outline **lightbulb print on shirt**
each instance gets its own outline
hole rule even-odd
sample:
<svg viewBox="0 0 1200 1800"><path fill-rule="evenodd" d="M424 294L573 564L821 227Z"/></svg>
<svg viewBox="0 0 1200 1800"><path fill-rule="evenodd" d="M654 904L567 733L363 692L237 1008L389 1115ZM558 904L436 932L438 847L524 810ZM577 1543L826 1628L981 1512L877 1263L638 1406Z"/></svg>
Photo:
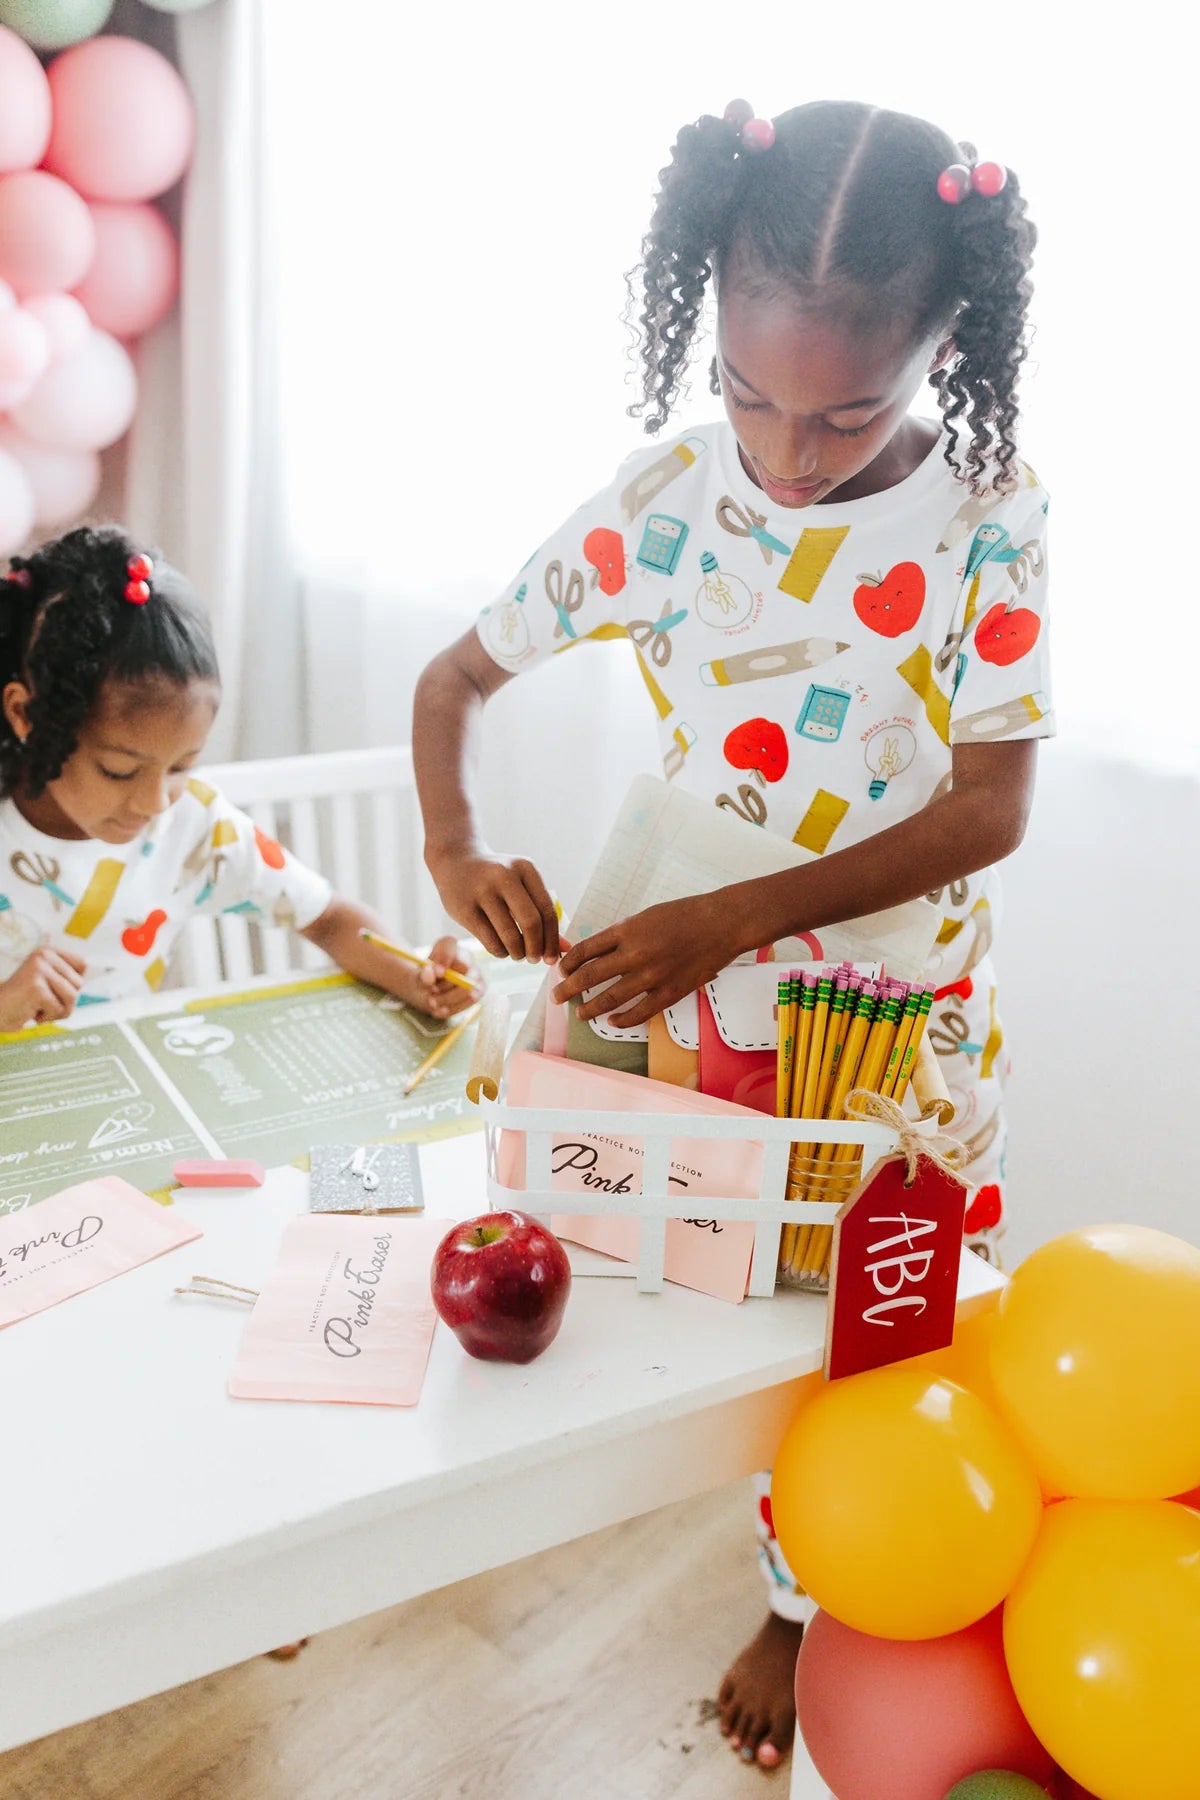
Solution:
<svg viewBox="0 0 1200 1800"><path fill-rule="evenodd" d="M696 596L696 614L705 624L717 630L733 630L750 620L755 608L755 595L740 577L723 572L711 551L706 550L701 553L700 562L704 578Z"/></svg>
<svg viewBox="0 0 1200 1800"><path fill-rule="evenodd" d="M527 595L527 584L523 582L511 599L499 606L484 608L485 623L484 634L489 650L500 660L509 664L518 664L532 654L530 631L524 608Z"/></svg>
<svg viewBox="0 0 1200 1800"><path fill-rule="evenodd" d="M917 742L911 721L894 720L868 733L864 741L864 757L871 776L868 788L869 798L875 801L882 799L891 783L910 766L917 752Z"/></svg>

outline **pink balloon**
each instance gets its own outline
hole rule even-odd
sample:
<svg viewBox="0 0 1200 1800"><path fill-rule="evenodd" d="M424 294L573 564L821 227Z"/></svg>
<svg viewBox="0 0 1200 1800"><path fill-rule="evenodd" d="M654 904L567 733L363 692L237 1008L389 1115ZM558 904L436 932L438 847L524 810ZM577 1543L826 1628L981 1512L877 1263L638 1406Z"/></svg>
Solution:
<svg viewBox="0 0 1200 1800"><path fill-rule="evenodd" d="M30 441L11 422L0 420L0 453L5 453L20 465L32 489L35 527L45 530L57 530L77 520L91 507L99 491L102 475L100 456L95 452L51 450Z"/></svg>
<svg viewBox="0 0 1200 1800"><path fill-rule="evenodd" d="M22 398L30 391L50 364L50 348L48 335L41 323L22 308L15 307L0 314L0 395L14 387ZM6 404L13 404L11 398Z"/></svg>
<svg viewBox="0 0 1200 1800"><path fill-rule="evenodd" d="M139 337L160 321L173 307L179 285L179 254L174 234L162 214L152 205L141 203L96 203L91 210L96 233L96 252L87 275L75 292L94 325L123 340Z"/></svg>
<svg viewBox="0 0 1200 1800"><path fill-rule="evenodd" d="M104 450L126 432L136 411L137 383L134 367L125 349L109 335L93 328L83 346L50 368L26 399L11 409L13 419L23 433L45 447L67 450Z"/></svg>
<svg viewBox="0 0 1200 1800"><path fill-rule="evenodd" d="M25 472L15 458L0 449L0 556L7 557L19 550L34 529L34 500L33 491Z"/></svg>
<svg viewBox="0 0 1200 1800"><path fill-rule="evenodd" d="M103 35L69 49L52 62L48 76L54 104L54 122L45 164L91 200L140 201L154 198L173 186L188 166L194 141L194 117L190 96L179 74L160 53L135 39Z"/></svg>
<svg viewBox="0 0 1200 1800"><path fill-rule="evenodd" d="M46 76L36 55L22 39L6 27L0 26L0 95L4 96L0 110L0 173L36 167L44 155L51 131L51 96Z"/></svg>
<svg viewBox="0 0 1200 1800"><path fill-rule="evenodd" d="M87 313L77 299L67 294L49 294L28 297L23 303L23 310L42 325L47 334L52 364L82 346L89 334L91 326Z"/></svg>
<svg viewBox="0 0 1200 1800"><path fill-rule="evenodd" d="M63 181L41 170L14 173L0 178L0 275L19 296L56 291L75 287L85 276L95 250L95 228L85 202Z"/></svg>
<svg viewBox="0 0 1200 1800"><path fill-rule="evenodd" d="M796 1669L798 1725L817 1772L840 1800L880 1800L887 1794L905 1800L944 1800L950 1789L969 1774L998 1767L1046 1784L1054 1768L1053 1760L1036 1740L1017 1703L1004 1661L1000 1610L966 1629L945 1637L916 1641L886 1640L864 1635L820 1611L806 1630Z"/></svg>

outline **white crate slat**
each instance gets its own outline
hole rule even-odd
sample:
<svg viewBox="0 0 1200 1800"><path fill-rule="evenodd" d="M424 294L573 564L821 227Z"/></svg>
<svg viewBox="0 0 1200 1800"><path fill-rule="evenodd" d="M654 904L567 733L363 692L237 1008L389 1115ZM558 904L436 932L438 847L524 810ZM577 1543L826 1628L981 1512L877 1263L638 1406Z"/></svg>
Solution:
<svg viewBox="0 0 1200 1800"><path fill-rule="evenodd" d="M783 1224L834 1224L841 1201L795 1201L786 1199L787 1160L793 1142L862 1144L864 1164L896 1147L897 1133L877 1122L777 1119L765 1115L748 1126L743 1118L709 1114L589 1112L519 1106L483 1099L478 1103L485 1127L488 1203L497 1211L517 1206L543 1218L569 1207L581 1214L638 1218L642 1227L638 1264L619 1269L636 1280L639 1291L658 1292L664 1283L661 1262L667 1220L682 1217L680 1197L669 1190L670 1144L681 1139L717 1138L764 1146L759 1197L703 1196L704 1215L732 1222L749 1221L757 1226L749 1292L763 1298L774 1292L779 1237ZM642 1192L621 1194L555 1189L552 1184L550 1148L554 1137L582 1131L640 1141L643 1147ZM526 1146L526 1186L518 1191L500 1184L497 1178L499 1133L505 1130L523 1132Z"/></svg>
<svg viewBox="0 0 1200 1800"><path fill-rule="evenodd" d="M329 806L332 828L332 857L331 866L336 872L336 885L346 896L357 896L361 891L361 879L357 809L357 797L352 793L342 793L332 797Z"/></svg>
<svg viewBox="0 0 1200 1800"><path fill-rule="evenodd" d="M411 915L408 890L410 884L405 881L400 848L399 795L393 792L377 792L370 797L371 843L373 878L368 890L372 902L385 920L396 925Z"/></svg>

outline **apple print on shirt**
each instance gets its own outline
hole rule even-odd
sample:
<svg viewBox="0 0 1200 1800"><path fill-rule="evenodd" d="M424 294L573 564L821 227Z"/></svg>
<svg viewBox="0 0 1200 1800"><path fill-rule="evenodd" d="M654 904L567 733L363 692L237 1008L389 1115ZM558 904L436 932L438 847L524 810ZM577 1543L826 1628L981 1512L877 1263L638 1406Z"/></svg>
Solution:
<svg viewBox="0 0 1200 1800"><path fill-rule="evenodd" d="M854 610L861 622L880 635L891 638L899 636L912 629L918 622L925 603L926 583L924 573L919 564L907 561L896 564L884 575L861 575L853 596Z"/></svg>

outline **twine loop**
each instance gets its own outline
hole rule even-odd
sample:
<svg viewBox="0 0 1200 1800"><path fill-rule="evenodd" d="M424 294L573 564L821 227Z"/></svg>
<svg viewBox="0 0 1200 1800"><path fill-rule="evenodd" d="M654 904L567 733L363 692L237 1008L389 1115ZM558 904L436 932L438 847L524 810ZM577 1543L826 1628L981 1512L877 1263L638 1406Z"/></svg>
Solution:
<svg viewBox="0 0 1200 1800"><path fill-rule="evenodd" d="M186 1297L196 1296L233 1301L253 1307L260 1291L222 1280L201 1275L192 1276L187 1285L173 1289L175 1294Z"/></svg>
<svg viewBox="0 0 1200 1800"><path fill-rule="evenodd" d="M954 1178L968 1159L968 1148L958 1139L939 1129L927 1134L918 1129L919 1125L932 1117L942 1120L941 1102L935 1101L925 1109L918 1121L911 1120L893 1098L862 1088L856 1088L846 1097L844 1109L846 1118L883 1124L897 1135L897 1152L904 1156L906 1164L905 1184L910 1186L915 1179L920 1158L926 1157L942 1172Z"/></svg>

